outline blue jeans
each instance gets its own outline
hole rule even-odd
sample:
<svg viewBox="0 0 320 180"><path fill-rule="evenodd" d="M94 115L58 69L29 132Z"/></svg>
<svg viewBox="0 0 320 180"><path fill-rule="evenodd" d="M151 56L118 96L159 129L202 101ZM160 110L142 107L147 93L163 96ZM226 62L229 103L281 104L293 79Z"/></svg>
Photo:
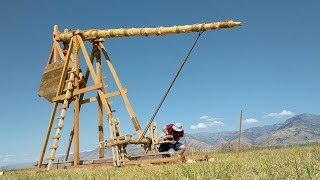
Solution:
<svg viewBox="0 0 320 180"><path fill-rule="evenodd" d="M159 148L159 152L163 152L168 151L172 148L173 149L176 151L178 151L180 147L181 145L182 147L182 143L178 142L174 143L176 144L167 143L165 144L161 144Z"/></svg>

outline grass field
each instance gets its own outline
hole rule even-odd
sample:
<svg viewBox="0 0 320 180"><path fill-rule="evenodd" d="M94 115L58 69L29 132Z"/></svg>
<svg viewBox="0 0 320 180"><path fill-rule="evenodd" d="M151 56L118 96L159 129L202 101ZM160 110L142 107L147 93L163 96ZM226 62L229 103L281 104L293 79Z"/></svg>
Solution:
<svg viewBox="0 0 320 180"><path fill-rule="evenodd" d="M209 162L201 162L178 164L149 165L139 166L128 166L121 168L74 169L68 170L53 170L49 172L37 172L34 170L26 170L6 171L0 178L1 179L138 179L213 179L320 179L320 144L316 144L306 146L262 149L256 150L249 150L240 153L240 158L235 152L221 153L209 153L209 158L211 158Z"/></svg>

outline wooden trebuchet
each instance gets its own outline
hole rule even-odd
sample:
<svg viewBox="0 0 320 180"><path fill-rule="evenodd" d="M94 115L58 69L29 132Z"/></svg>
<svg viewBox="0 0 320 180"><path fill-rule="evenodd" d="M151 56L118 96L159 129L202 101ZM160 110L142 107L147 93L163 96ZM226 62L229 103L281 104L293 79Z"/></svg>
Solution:
<svg viewBox="0 0 320 180"><path fill-rule="evenodd" d="M59 41L65 42L69 42L72 36L76 34L80 34L83 38L83 40L88 40L102 38L122 37L135 36L141 36L160 35L175 34L184 33L197 32L211 30L217 30L223 28L230 28L242 25L242 22L235 22L231 20L226 21L207 23L203 23L188 25L180 25L168 27L144 28L131 28L109 29L104 30L94 29L86 30L82 31L80 30L76 30L70 31L66 30L62 33L55 31L54 38Z"/></svg>

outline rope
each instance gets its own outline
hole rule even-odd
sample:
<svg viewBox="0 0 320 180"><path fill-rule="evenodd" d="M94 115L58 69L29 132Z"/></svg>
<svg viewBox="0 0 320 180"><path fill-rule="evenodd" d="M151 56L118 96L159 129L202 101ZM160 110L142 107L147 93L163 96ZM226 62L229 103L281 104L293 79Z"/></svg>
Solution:
<svg viewBox="0 0 320 180"><path fill-rule="evenodd" d="M200 37L203 33L205 31L200 31L202 32L199 32L192 46L189 51L180 67L176 73L176 74L170 84L170 85L167 90L159 104L153 115L148 123L148 124L144 131L142 135L140 136L139 141L140 142L147 132L152 123L153 123L154 119L155 118L163 103L171 89L173 85L180 73L185 64L189 57L193 49L198 41Z"/></svg>

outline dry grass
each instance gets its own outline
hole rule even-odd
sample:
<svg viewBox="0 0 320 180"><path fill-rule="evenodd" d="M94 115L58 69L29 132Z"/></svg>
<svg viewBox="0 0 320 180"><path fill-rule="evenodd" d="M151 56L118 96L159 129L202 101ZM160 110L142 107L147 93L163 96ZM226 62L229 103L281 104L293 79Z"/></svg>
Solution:
<svg viewBox="0 0 320 180"><path fill-rule="evenodd" d="M289 147L277 149L267 149L246 151L241 153L239 159L236 153L232 152L226 153L212 153L208 156L211 158L209 162L199 162L188 164L169 164L149 166L129 166L121 168L78 169L68 170L59 170L39 173L34 170L7 171L1 178L6 179L87 179L161 179L320 179L320 144L297 147Z"/></svg>

